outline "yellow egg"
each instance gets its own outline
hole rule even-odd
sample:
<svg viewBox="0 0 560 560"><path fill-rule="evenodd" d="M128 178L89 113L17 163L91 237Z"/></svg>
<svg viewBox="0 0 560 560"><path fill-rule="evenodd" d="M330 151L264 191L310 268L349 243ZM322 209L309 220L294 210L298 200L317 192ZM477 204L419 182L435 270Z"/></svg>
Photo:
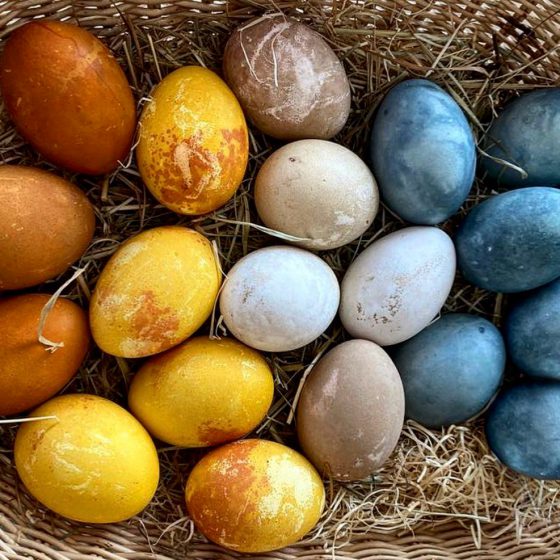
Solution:
<svg viewBox="0 0 560 560"><path fill-rule="evenodd" d="M177 226L165 226L144 231L125 242L110 259L99 277L90 305L90 320L93 337L98 346L106 352L118 356L132 358L147 356L164 351L178 344L194 333L210 315L220 286L220 272L211 244L204 236L192 230Z"/></svg>
<svg viewBox="0 0 560 560"><path fill-rule="evenodd" d="M204 214L224 205L234 194L243 179L248 159L248 134L246 122L241 108L232 91L215 73L203 67L189 66L176 70L163 79L153 92L140 120L140 136L136 152L139 169L143 180L154 196L164 205L174 211L183 214Z"/></svg>
<svg viewBox="0 0 560 560"><path fill-rule="evenodd" d="M240 438L256 428L265 416L272 402L274 387L272 374L264 358L257 352L234 340L212 340L206 337L199 337L190 340L180 346L149 360L134 377L129 394L129 405L131 410L153 436L173 445L187 447L197 447L220 444Z"/></svg>
<svg viewBox="0 0 560 560"><path fill-rule="evenodd" d="M318 522L324 506L325 494L321 479L313 467L302 455L283 445L265 440L248 439L223 446L209 453L192 470L186 485L186 501L188 510L197 527L206 537L222 546L236 551L253 553L269 551L293 544L302 538Z"/></svg>
<svg viewBox="0 0 560 560"><path fill-rule="evenodd" d="M111 401L92 395L70 394L52 399L31 413L35 417L55 416L53 419L40 420L22 424L18 431L15 443L15 462L18 473L29 492L43 504L58 514L77 521L92 523L110 523L125 520L137 514L148 505L156 490L159 478L159 466L156 448L148 433L130 413Z"/></svg>

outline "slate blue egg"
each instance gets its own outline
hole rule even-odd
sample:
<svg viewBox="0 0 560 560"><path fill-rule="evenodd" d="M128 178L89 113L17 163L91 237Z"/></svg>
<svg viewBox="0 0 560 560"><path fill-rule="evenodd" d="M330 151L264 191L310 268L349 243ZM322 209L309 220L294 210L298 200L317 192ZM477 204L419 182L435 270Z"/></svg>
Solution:
<svg viewBox="0 0 560 560"><path fill-rule="evenodd" d="M506 344L512 362L525 373L530 375L560 380L560 279L527 294L512 304L505 325Z"/></svg>
<svg viewBox="0 0 560 560"><path fill-rule="evenodd" d="M462 423L476 415L487 405L498 389L502 380L506 357L505 348L501 333L495 326L484 318L468 314L454 313L445 315L412 338L398 346L391 355L401 377L405 392L406 416L428 427L438 427Z"/></svg>
<svg viewBox="0 0 560 560"><path fill-rule="evenodd" d="M491 197L473 208L461 224L455 238L459 269L468 281L489 291L508 293L527 291L548 283L560 276L560 190L546 187L530 187L507 192Z"/></svg>
<svg viewBox="0 0 560 560"><path fill-rule="evenodd" d="M560 88L549 88L526 93L507 105L493 122L484 138L482 145L483 150L491 156L504 160L521 168L527 173L525 179L520 171L507 166L488 157L481 157L481 166L488 176L498 183L509 187L528 186L554 186L560 184L560 100Z"/></svg>
<svg viewBox="0 0 560 560"><path fill-rule="evenodd" d="M476 163L474 138L466 118L457 103L441 88L433 82L422 79L412 79L404 81L392 88L380 105L373 124L370 142L370 163L385 203L403 219L416 224L433 225L443 222L458 210L468 195L474 179Z"/></svg>
<svg viewBox="0 0 560 560"><path fill-rule="evenodd" d="M531 477L541 479L560 479L560 382L547 380L525 381L503 391L496 399L489 410L486 423L486 435L489 446L500 461L513 470Z"/></svg>

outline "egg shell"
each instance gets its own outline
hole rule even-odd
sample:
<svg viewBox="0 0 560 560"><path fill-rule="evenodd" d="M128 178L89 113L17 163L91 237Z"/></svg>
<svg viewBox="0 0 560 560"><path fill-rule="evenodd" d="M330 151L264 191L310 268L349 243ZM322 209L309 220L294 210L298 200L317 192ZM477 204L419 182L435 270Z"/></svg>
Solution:
<svg viewBox="0 0 560 560"><path fill-rule="evenodd" d="M560 88L547 88L526 93L508 104L492 123L482 142L483 152L480 161L482 170L486 172L486 176L497 183L509 187L528 186L554 186L560 184L560 156L557 148L560 143ZM503 160L524 170L527 176L523 176L522 172L490 158L494 157ZM484 152L490 156L485 156Z"/></svg>
<svg viewBox="0 0 560 560"><path fill-rule="evenodd" d="M246 344L260 350L273 352L290 351L312 342L326 330L336 315L340 297L340 289L335 275L326 263L314 254L299 248L284 246L270 246L250 253L237 262L229 272L220 297L220 308L225 324L234 336Z"/></svg>
<svg viewBox="0 0 560 560"><path fill-rule="evenodd" d="M213 72L203 67L189 66L176 70L164 78L155 89L141 116L139 141L136 151L139 170L143 180L156 199L168 208L181 214L202 214L210 212L224 205L235 193L243 179L248 160L248 131L243 112L235 96L223 81Z"/></svg>
<svg viewBox="0 0 560 560"><path fill-rule="evenodd" d="M75 25L43 19L30 22L12 32L7 40L0 62L0 87L7 111L21 135L50 162L75 172L97 175L113 171L126 157L132 143L136 125L136 107L126 76L108 49L92 34Z"/></svg>
<svg viewBox="0 0 560 560"><path fill-rule="evenodd" d="M123 243L105 266L97 282L90 304L90 322L94 340L103 351L118 356L131 358L148 356L167 350L183 341L197 330L210 315L219 289L221 277L211 244L204 236L192 230L178 226L164 226L146 230Z"/></svg>
<svg viewBox="0 0 560 560"><path fill-rule="evenodd" d="M560 380L560 279L534 291L524 294L511 305L505 324L505 336L509 355L512 362L526 374L533 376L542 377Z"/></svg>
<svg viewBox="0 0 560 560"><path fill-rule="evenodd" d="M451 289L455 274L456 258L452 241L443 231L433 227L422 227L418 226L401 229L376 241L364 250L348 268L341 285L340 317L345 328L353 337L370 340L382 346L395 344L411 338L427 326L442 308Z"/></svg>
<svg viewBox="0 0 560 560"><path fill-rule="evenodd" d="M52 342L64 344L51 353L47 347L38 341L38 334L41 313L51 296L46 294L24 294L16 296L0 299L0 415L10 415L20 413L44 402L64 387L77 371L86 355L90 339L87 315L79 306L67 299L59 298L48 314L42 331L43 337Z"/></svg>
<svg viewBox="0 0 560 560"><path fill-rule="evenodd" d="M7 165L0 165L0 290L14 290L33 286L60 275L85 252L93 237L95 226L95 216L92 205L80 189L71 183L51 173L31 167Z"/></svg>
<svg viewBox="0 0 560 560"><path fill-rule="evenodd" d="M287 140L310 138L330 139L342 129L349 117L351 98L350 86L343 66L329 45L318 33L296 20L278 14L274 16L269 15L249 21L236 29L226 44L223 66L225 78L253 123L263 132L276 138Z"/></svg>
<svg viewBox="0 0 560 560"><path fill-rule="evenodd" d="M365 163L355 154L343 146L328 141L311 139L294 142L280 148L269 157L260 169L256 179L254 196L258 214L267 227L293 236L310 239L307 241L295 241L294 243L308 249L325 250L340 247L356 239L365 232L372 223L378 210L379 196L375 180Z"/></svg>
<svg viewBox="0 0 560 560"><path fill-rule="evenodd" d="M375 343L364 340L350 340L337 346L320 359L305 382L297 407L297 432L303 451L320 472L337 480L347 481L364 479L375 472L388 458L396 446L403 426L405 403L403 388L397 369L385 351Z"/></svg>
<svg viewBox="0 0 560 560"><path fill-rule="evenodd" d="M44 505L55 512L72 520L90 523L110 523L122 521L136 515L148 505L156 490L159 478L159 465L156 449L148 433L132 415L113 402L94 395L70 394L52 399L34 411L30 416L37 417L53 416L57 418L33 421L20 425L15 441L15 463L18 474L29 492Z"/></svg>
<svg viewBox="0 0 560 560"><path fill-rule="evenodd" d="M272 373L263 357L255 351L234 340L226 339L219 340L197 337L165 353L154 357L143 365L133 379L129 392L129 408L153 436L173 445L187 447L199 447L220 444L240 438L256 428L264 418L272 402L274 387Z"/></svg>
<svg viewBox="0 0 560 560"><path fill-rule="evenodd" d="M560 382L548 380L525 381L502 391L489 410L486 425L486 435L490 448L500 461L513 470L530 477L539 479L552 480L560 479Z"/></svg>
<svg viewBox="0 0 560 560"><path fill-rule="evenodd" d="M302 455L283 445L266 440L248 439L223 446L209 453L194 467L188 479L185 492L188 512L199 530L209 539L224 547L240 552L259 553L281 548L295 543L311 530L318 521L324 507L325 495L323 484L318 474L312 466Z"/></svg>
<svg viewBox="0 0 560 560"><path fill-rule="evenodd" d="M475 206L463 221L455 237L459 269L467 281L491 291L509 293L526 291L543 285L560 276L560 190L543 187L529 187L496 195Z"/></svg>
<svg viewBox="0 0 560 560"><path fill-rule="evenodd" d="M502 381L506 357L504 341L500 332L494 325L482 317L458 313L451 313L443 316L418 334L395 348L391 353L404 385L407 417L425 426L433 428L463 423L481 412L496 393Z"/></svg>

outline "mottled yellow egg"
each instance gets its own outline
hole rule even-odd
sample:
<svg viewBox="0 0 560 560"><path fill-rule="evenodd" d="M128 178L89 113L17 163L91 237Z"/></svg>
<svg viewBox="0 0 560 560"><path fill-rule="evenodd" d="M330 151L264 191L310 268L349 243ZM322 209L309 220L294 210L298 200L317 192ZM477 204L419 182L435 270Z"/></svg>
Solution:
<svg viewBox="0 0 560 560"><path fill-rule="evenodd" d="M325 503L325 493L321 479L310 463L301 455L288 447L271 441L249 439L228 444L209 453L192 470L186 485L186 501L188 510L198 529L209 539L224 547L241 552L263 552L294 544L313 528L320 518Z"/></svg>
<svg viewBox="0 0 560 560"><path fill-rule="evenodd" d="M198 337L151 359L143 365L134 378L129 391L129 405L131 410L152 435L170 444L186 447L197 447L220 444L240 438L254 429L264 418L272 402L274 383L271 371L263 357L257 352L234 340L213 340L206 337Z"/></svg>
<svg viewBox="0 0 560 560"><path fill-rule="evenodd" d="M218 265L210 242L202 235L192 230L178 226L165 226L144 231L125 242L110 259L99 277L90 305L90 323L94 340L103 351L118 356L131 358L142 357L165 351L183 341L197 330L210 315L219 289L221 279Z"/></svg>
<svg viewBox="0 0 560 560"><path fill-rule="evenodd" d="M204 214L222 206L233 196L243 179L248 159L248 131L243 112L234 94L216 74L206 68L195 66L179 68L164 78L154 90L140 120L140 136L136 152L139 169L143 180L154 196L164 205L174 211L183 214Z"/></svg>
<svg viewBox="0 0 560 560"><path fill-rule="evenodd" d="M17 471L25 486L34 497L51 510L70 519L90 523L110 523L125 520L137 514L147 506L155 493L159 479L159 466L156 448L148 433L132 415L112 401L93 395L70 394L52 399L35 410L30 416L56 418L34 421L22 424L18 431L15 443L15 462Z"/></svg>

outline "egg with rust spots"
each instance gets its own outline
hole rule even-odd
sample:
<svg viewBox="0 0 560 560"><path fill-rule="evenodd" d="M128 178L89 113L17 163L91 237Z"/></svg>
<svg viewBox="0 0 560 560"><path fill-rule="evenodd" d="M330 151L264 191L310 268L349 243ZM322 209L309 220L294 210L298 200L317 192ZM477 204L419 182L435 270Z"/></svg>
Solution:
<svg viewBox="0 0 560 560"><path fill-rule="evenodd" d="M271 371L263 357L256 351L232 339L210 339L206 337L196 337L163 354L154 357L143 365L133 379L128 396L130 409L154 437L173 445L187 447L199 447L220 444L240 438L256 428L265 416L272 402L274 383Z"/></svg>
<svg viewBox="0 0 560 560"><path fill-rule="evenodd" d="M221 282L219 267L210 242L202 235L185 227L175 226L163 226L144 231L125 242L110 259L100 275L90 303L90 322L94 340L103 351L121 357L134 358L147 356L165 351L185 340L201 326L211 313Z"/></svg>
<svg viewBox="0 0 560 560"><path fill-rule="evenodd" d="M213 72L203 67L189 66L176 70L163 79L153 92L140 120L140 136L136 151L139 169L143 180L151 192L163 205L180 214L205 214L222 206L234 195L243 179L248 160L248 131L243 112L235 96L223 81Z"/></svg>
<svg viewBox="0 0 560 560"><path fill-rule="evenodd" d="M49 400L30 415L45 418L22 424L17 433L15 444L15 463L17 471L27 490L41 503L58 514L73 520L89 523L112 523L129 519L144 509L152 499L159 481L159 464L156 448L148 433L130 413L111 401L97 396L84 394L69 394Z"/></svg>
<svg viewBox="0 0 560 560"><path fill-rule="evenodd" d="M321 479L313 467L302 455L281 444L264 440L248 439L223 446L209 453L192 470L186 485L186 501L188 511L199 531L212 541L226 548L240 552L256 553L270 551L294 544L313 528L320 518L325 502L325 492Z"/></svg>

